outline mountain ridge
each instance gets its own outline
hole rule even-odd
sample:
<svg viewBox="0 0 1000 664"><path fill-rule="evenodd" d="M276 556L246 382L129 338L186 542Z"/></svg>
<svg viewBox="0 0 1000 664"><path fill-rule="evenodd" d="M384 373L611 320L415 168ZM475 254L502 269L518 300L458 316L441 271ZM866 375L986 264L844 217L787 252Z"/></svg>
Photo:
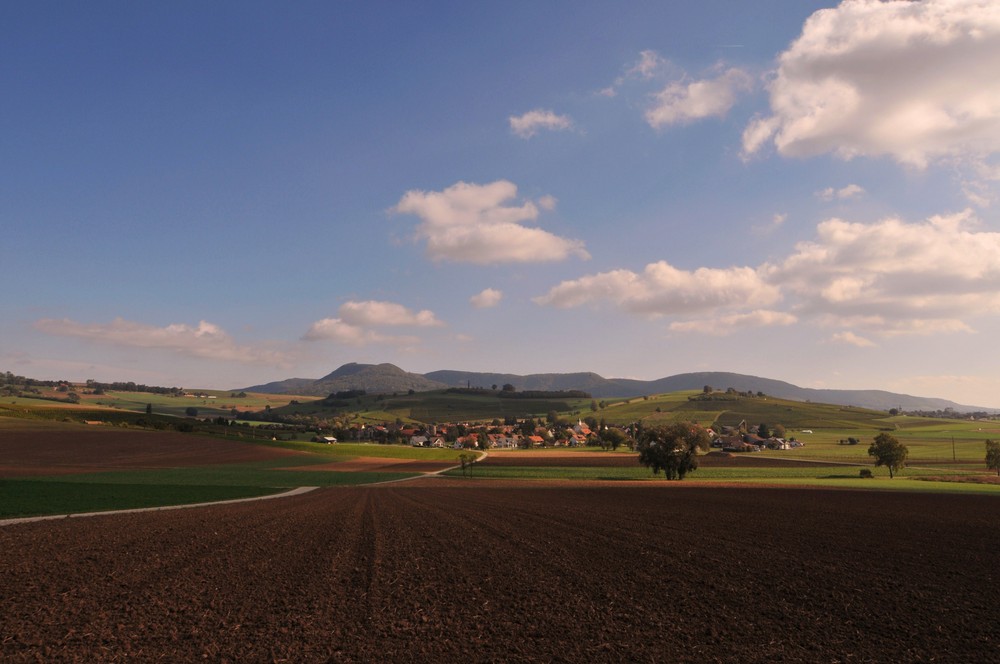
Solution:
<svg viewBox="0 0 1000 664"><path fill-rule="evenodd" d="M525 374L439 370L421 374L408 372L391 363L363 364L351 362L343 365L320 379L295 378L242 388L241 391L310 396L325 396L338 391L362 389L369 393L419 392L457 387L490 387L511 384L518 390L539 390L543 391L582 390L597 398L627 398L675 391L701 389L706 385L718 390L734 389L738 391L760 392L779 398L887 410L891 409L932 411L952 409L958 412L999 412L997 408L963 405L946 399L917 396L880 390L854 390L803 388L785 381L729 372L697 372L677 374L650 381L618 378L606 378L593 372Z"/></svg>

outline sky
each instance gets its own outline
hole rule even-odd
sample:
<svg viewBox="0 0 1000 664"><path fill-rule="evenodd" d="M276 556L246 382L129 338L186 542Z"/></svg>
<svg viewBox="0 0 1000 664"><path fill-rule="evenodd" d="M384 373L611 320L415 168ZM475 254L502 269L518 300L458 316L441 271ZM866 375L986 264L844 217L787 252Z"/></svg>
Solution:
<svg viewBox="0 0 1000 664"><path fill-rule="evenodd" d="M479 2L122 2L3 3L0 18L0 370L41 379L132 381L153 385L230 389L292 377L319 378L346 362L393 363L413 373L445 369L515 373L594 371L606 377L653 379L685 372L728 371L785 380L804 387L885 390L1000 408L1000 135L1000 4L994 0L606 2L582 0Z"/></svg>

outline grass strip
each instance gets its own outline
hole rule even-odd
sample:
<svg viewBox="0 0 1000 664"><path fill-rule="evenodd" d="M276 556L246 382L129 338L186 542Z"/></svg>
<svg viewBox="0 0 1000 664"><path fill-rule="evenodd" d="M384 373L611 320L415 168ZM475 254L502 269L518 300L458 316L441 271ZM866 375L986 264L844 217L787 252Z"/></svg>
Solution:
<svg viewBox="0 0 1000 664"><path fill-rule="evenodd" d="M9 479L0 481L0 518L7 518L153 507L209 502L270 495L285 490L276 488L255 486L185 485L115 484L86 484L74 482Z"/></svg>

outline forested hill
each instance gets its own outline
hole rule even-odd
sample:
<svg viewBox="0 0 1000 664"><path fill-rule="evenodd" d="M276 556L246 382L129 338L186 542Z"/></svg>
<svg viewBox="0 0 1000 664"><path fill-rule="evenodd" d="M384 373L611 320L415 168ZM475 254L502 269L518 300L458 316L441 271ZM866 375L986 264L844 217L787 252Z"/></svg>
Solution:
<svg viewBox="0 0 1000 664"><path fill-rule="evenodd" d="M706 385L720 391L731 388L741 392L759 392L779 398L887 410L891 409L936 411L951 408L958 412L996 411L996 408L963 405L943 399L909 395L878 390L840 390L803 388L784 381L728 372L704 372L679 374L650 381L605 378L593 372L531 374L527 375L449 370L442 370L421 374L407 372L392 364L367 364L349 363L319 379L297 378L239 389L251 392L321 396L344 390L364 390L369 393L397 393L412 390L417 392L456 387L475 387L490 388L511 385L519 391L553 391L580 390L599 398L630 397L684 390L702 390Z"/></svg>

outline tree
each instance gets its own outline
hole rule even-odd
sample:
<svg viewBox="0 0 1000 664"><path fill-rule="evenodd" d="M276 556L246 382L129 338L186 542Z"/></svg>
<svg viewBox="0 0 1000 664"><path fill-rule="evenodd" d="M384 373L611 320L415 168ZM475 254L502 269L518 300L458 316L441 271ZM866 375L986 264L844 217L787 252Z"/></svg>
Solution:
<svg viewBox="0 0 1000 664"><path fill-rule="evenodd" d="M609 447L613 450L617 450L620 446L626 442L628 437L621 429L615 428L605 428L600 433L600 438L602 442L602 447Z"/></svg>
<svg viewBox="0 0 1000 664"><path fill-rule="evenodd" d="M147 415L151 415L152 413L152 405L151 403L147 403L145 411Z"/></svg>
<svg viewBox="0 0 1000 664"><path fill-rule="evenodd" d="M898 471L905 466L905 462L908 455L908 448L891 435L886 433L879 433L868 450L868 455L875 459L875 465L888 467L891 479L894 475L894 471Z"/></svg>
<svg viewBox="0 0 1000 664"><path fill-rule="evenodd" d="M189 417L198 417L198 409L192 406L190 406L185 409L185 415Z"/></svg>
<svg viewBox="0 0 1000 664"><path fill-rule="evenodd" d="M639 461L657 474L662 470L668 480L682 480L687 473L697 468L697 453L699 449L708 450L710 445L710 438L706 431L697 425L680 423L670 425L644 429L639 437Z"/></svg>
<svg viewBox="0 0 1000 664"><path fill-rule="evenodd" d="M501 391L510 393L516 391L516 390L513 384L507 383L502 386Z"/></svg>
<svg viewBox="0 0 1000 664"><path fill-rule="evenodd" d="M758 431L757 435L761 438L769 438L771 434L767 424L762 422L758 427Z"/></svg>
<svg viewBox="0 0 1000 664"><path fill-rule="evenodd" d="M786 430L784 426L780 424L774 424L771 429L771 433L774 437L779 438L784 438L786 434Z"/></svg>
<svg viewBox="0 0 1000 664"><path fill-rule="evenodd" d="M1000 476L1000 442L996 442L992 440L985 441L986 453L985 461L988 469L997 471L998 476Z"/></svg>

